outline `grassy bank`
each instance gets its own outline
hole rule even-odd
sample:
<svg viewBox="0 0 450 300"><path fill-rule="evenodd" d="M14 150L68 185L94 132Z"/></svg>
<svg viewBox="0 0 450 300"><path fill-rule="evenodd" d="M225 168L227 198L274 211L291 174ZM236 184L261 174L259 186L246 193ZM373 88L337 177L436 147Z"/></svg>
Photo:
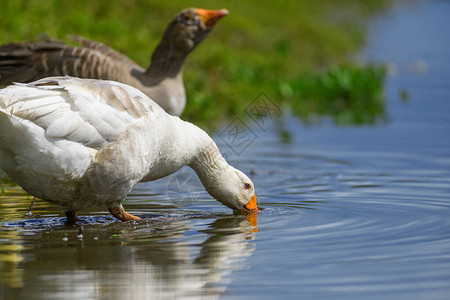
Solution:
<svg viewBox="0 0 450 300"><path fill-rule="evenodd" d="M349 65L349 58L364 42L364 29L367 18L387 8L388 0L361 1L357 0L318 0L314 1L304 0L276 2L267 0L255 1L189 1L176 0L168 2L149 0L100 1L84 0L75 1L61 0L0 0L3 14L0 20L0 43L15 41L35 40L40 34L45 33L52 37L67 41L66 35L76 34L100 41L124 53L143 66L148 64L151 53L158 42L166 25L178 11L186 7L225 8L230 9L230 15L219 22L213 32L192 54L188 59L185 71L185 80L188 97L188 104L183 117L209 129L237 114L242 114L244 109L260 92L264 92L282 107L292 110L305 121L316 120L329 115L339 124L372 123L384 115L381 88L383 73L378 67Z"/></svg>

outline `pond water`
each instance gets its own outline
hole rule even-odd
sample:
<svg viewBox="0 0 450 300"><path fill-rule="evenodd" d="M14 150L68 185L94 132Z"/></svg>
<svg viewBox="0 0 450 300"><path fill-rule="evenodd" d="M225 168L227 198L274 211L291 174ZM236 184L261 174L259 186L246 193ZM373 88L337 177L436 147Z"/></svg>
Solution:
<svg viewBox="0 0 450 300"><path fill-rule="evenodd" d="M338 127L326 121L319 125L306 126L286 112L279 112L276 107L263 120L247 121L236 119L216 134L215 139L232 164L249 174L255 184L262 211L256 216L235 215L207 195L189 169L182 169L177 174L156 182L139 184L124 204L127 211L143 217L143 221L122 223L112 219L106 211L89 211L82 214L83 228L66 226L59 208L40 201L35 202L31 216L26 215L31 199L18 188L10 188L0 198L0 299L73 299L77 298L134 299L184 298L273 299L277 297L297 299L449 299L450 292L450 36L447 32L449 27L450 1L412 1L397 5L371 23L368 44L357 59L389 63L391 75L385 82L387 121L374 126ZM270 102L263 93L259 105Z"/></svg>

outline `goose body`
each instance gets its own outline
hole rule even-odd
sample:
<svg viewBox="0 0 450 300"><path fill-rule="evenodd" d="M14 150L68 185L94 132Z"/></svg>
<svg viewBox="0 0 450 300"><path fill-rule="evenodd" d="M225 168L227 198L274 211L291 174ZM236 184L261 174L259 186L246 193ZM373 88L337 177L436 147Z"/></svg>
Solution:
<svg viewBox="0 0 450 300"><path fill-rule="evenodd" d="M162 39L152 55L151 63L146 70L129 58L101 43L76 36L72 37L78 42L79 46L69 46L57 41L50 40L33 43L11 43L0 46L0 86L5 86L15 82L30 82L44 77L68 75L78 77L118 81L136 87L155 101L170 114L179 116L184 110L186 99L182 73L184 62L187 56L209 33L217 21L228 13L226 10L214 10L194 9L190 8L182 11L171 21L166 29Z"/></svg>
<svg viewBox="0 0 450 300"><path fill-rule="evenodd" d="M106 206L114 216L124 221L135 218L123 211L122 201L138 182L155 180L171 174L186 165L193 168L209 193L229 208L242 210L257 209L253 185L246 175L230 166L221 155L215 143L204 131L192 124L170 115L143 93L132 87L119 82L65 77L50 77L26 84L15 84L0 90L0 167L16 182L30 194L61 206L69 218L75 218L75 212L93 206Z"/></svg>

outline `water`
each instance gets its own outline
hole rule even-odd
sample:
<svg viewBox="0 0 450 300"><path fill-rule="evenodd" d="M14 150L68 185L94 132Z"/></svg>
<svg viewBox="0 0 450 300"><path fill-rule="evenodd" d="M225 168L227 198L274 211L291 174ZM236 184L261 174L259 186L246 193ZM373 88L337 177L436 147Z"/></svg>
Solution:
<svg viewBox="0 0 450 300"><path fill-rule="evenodd" d="M66 227L60 209L37 200L31 216L25 216L31 199L18 189L0 197L0 269L0 299L147 298L172 298L272 299L282 296L287 299L448 299L450 295L450 66L450 39L447 33L450 1L418 1L396 6L373 22L369 31L369 42L358 58L390 63L396 74L388 78L385 86L388 121L374 126L336 127L326 121L318 126L304 126L287 112L274 121L266 119L263 125L248 120L247 144L237 144L227 135L218 133L215 139L233 164L251 176L263 209L257 217L234 215L207 195L189 169L183 169L174 176L152 183L139 184L124 204L128 211L144 218L141 222L119 223L102 210L85 212L82 236L79 227ZM409 94L409 101L400 100L403 89ZM286 130L290 135L290 142L283 142Z"/></svg>

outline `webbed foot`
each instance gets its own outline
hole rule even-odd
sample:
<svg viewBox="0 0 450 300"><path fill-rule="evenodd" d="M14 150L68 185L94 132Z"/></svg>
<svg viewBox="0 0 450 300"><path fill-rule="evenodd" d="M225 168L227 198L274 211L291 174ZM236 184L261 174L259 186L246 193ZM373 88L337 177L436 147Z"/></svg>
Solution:
<svg viewBox="0 0 450 300"><path fill-rule="evenodd" d="M116 218L124 222L127 221L136 220L140 220L142 219L138 217L130 214L126 212L122 206L120 204L120 206L112 208L109 208L110 213Z"/></svg>

